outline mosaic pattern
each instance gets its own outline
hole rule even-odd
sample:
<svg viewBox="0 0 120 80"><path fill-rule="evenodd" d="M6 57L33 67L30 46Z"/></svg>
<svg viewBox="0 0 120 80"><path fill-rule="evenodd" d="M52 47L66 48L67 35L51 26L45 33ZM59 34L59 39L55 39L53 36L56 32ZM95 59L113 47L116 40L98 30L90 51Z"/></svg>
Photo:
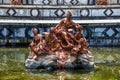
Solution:
<svg viewBox="0 0 120 80"><path fill-rule="evenodd" d="M58 9L53 13L58 17L63 17L63 16L65 13L62 9Z"/></svg>
<svg viewBox="0 0 120 80"><path fill-rule="evenodd" d="M118 25L105 25L103 26L84 26L83 29L83 33L84 35L87 39L91 47L92 46L120 46L120 26ZM25 40L32 39L33 35L33 33L31 31L32 28L37 26L31 25L32 26L26 25L8 25L4 26L6 25L2 26L1 24L0 29L0 40L3 39L1 40L6 40L6 39L10 40L13 39L17 39L16 41L20 42L21 39ZM38 25L37 27L39 31L40 34L42 34L42 32L46 32L49 31L49 27L54 25L56 24L49 24L45 25Z"/></svg>
<svg viewBox="0 0 120 80"><path fill-rule="evenodd" d="M0 17L10 17L14 19L19 19L24 18L29 19L33 18L32 19L50 20L54 20L64 18L66 15L67 11L70 11L72 13L73 17L73 19L77 19L75 20L81 19L79 20L84 19L105 19L110 18L108 19L120 18L120 8L118 7L107 7L107 6L102 8L102 7L95 8L97 7L93 6L95 7L86 7L74 6L69 8L68 6L62 6L60 9L60 6L55 6L57 7L52 6L46 7L47 6L39 7L33 7L33 8L29 6L27 8L25 7L19 7L21 8L13 7L4 7L6 8L0 7Z"/></svg>
<svg viewBox="0 0 120 80"><path fill-rule="evenodd" d="M112 16L113 12L113 10L109 8L104 11L105 16L109 16L108 17Z"/></svg>
<svg viewBox="0 0 120 80"><path fill-rule="evenodd" d="M21 0L22 4L25 5L35 5L33 4L42 5L95 5L97 1L98 0ZM108 0L108 4L119 4L120 2L119 0ZM0 0L0 4L10 4L11 3L10 0Z"/></svg>
<svg viewBox="0 0 120 80"><path fill-rule="evenodd" d="M9 8L6 13L7 14L9 15L7 16L15 16L16 12L16 10L12 8Z"/></svg>
<svg viewBox="0 0 120 80"><path fill-rule="evenodd" d="M49 0L44 0L41 2L45 5L48 5L52 2Z"/></svg>
<svg viewBox="0 0 120 80"><path fill-rule="evenodd" d="M73 5L76 5L80 2L77 0L72 0L69 2Z"/></svg>
<svg viewBox="0 0 120 80"><path fill-rule="evenodd" d="M41 5L59 5L57 4L62 5L87 5L88 4L89 6L90 2L90 1L94 1L92 2L94 5L95 1L96 0L81 0L83 1L79 0L20 0L23 2L21 3L25 5L29 5L33 4L34 6L34 4ZM0 3L3 4L10 4L10 1L7 1L7 2L4 0L2 0Z"/></svg>
<svg viewBox="0 0 120 80"><path fill-rule="evenodd" d="M93 5L95 4L95 0L24 0L21 1L25 4L24 5L28 4L33 5L43 5L41 6L23 6L19 7L13 6L0 6L0 18L5 19L25 19L32 20L30 19L39 20L59 20L65 17L68 10L69 11L72 13L73 17L74 20L78 20L97 19L120 19L120 7L118 6L107 6L103 7L89 6L80 6L83 5ZM91 25L84 26L84 28L83 32L88 41L91 46L120 46L120 28L119 24L114 24L116 25L111 24L113 25L99 25L101 26L96 25L90 26ZM11 25L2 25L1 23L0 28L0 46L2 43L1 41L3 41L11 40L10 43L12 40L16 40L16 43L21 42L21 40L24 42L29 42L29 39L31 39L33 35L31 31L32 27L37 27L33 25ZM54 24L50 23L52 24L41 24L38 26L39 32L40 33L44 32L45 31L49 31L49 27L56 25ZM6 2L3 0L0 3L1 4L10 4L10 2ZM119 4L120 2L117 0L117 4ZM72 4L72 8L71 6Z"/></svg>

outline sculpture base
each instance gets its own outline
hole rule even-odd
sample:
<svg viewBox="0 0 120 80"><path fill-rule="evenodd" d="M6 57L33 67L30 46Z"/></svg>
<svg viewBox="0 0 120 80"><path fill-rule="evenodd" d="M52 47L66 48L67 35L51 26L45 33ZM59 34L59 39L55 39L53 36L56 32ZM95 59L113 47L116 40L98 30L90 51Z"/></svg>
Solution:
<svg viewBox="0 0 120 80"><path fill-rule="evenodd" d="M78 54L78 58L77 59L73 56L69 56L65 63L64 68L67 69L83 69L94 68L94 58L91 53L90 50L88 54ZM58 68L57 65L57 57L54 55L46 55L48 56L42 55L44 56L40 56L37 61L33 59L27 59L25 62L25 67L29 69L43 69L50 70L54 70Z"/></svg>

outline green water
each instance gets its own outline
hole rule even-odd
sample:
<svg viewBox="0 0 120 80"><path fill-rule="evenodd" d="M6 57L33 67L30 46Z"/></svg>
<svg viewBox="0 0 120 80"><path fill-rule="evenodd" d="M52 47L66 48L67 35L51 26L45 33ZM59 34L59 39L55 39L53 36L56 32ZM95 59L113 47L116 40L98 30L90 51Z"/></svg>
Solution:
<svg viewBox="0 0 120 80"><path fill-rule="evenodd" d="M26 48L0 48L0 80L120 80L120 48L92 48L90 49L94 55L96 64L96 66L94 70L80 70L64 71L66 70L59 71L59 70L51 72L48 72L44 70L27 70L24 66L24 62L28 55L28 49Z"/></svg>

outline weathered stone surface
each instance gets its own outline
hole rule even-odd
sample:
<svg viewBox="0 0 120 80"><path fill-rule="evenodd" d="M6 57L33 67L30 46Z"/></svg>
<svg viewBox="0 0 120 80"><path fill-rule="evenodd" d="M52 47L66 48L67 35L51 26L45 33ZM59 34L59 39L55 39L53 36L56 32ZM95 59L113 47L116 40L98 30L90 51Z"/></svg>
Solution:
<svg viewBox="0 0 120 80"><path fill-rule="evenodd" d="M77 64L78 67L81 67L85 69L88 68L93 68L94 66L94 57L90 51L88 51L88 54L80 54L78 55Z"/></svg>
<svg viewBox="0 0 120 80"><path fill-rule="evenodd" d="M31 59L27 59L25 62L25 66L26 68L35 69L39 67L42 61L38 61Z"/></svg>
<svg viewBox="0 0 120 80"><path fill-rule="evenodd" d="M44 68L50 66L55 67L56 61L57 59L55 55L48 55L46 56L40 56L37 61L33 59L27 59L25 62L25 67L28 68L35 69L39 67L43 67Z"/></svg>
<svg viewBox="0 0 120 80"><path fill-rule="evenodd" d="M67 62L66 60L65 68L68 69L72 69L76 68L76 67L80 69L81 68L85 69L90 68L94 68L94 57L93 57L91 52L89 50L88 54L80 54L78 55L78 59L77 59L73 56L69 56ZM52 70L56 68L57 61L57 57L54 55L49 55L45 56L40 56L38 59L38 61L31 59L27 59L25 63L25 65L27 68L34 69L41 67L47 69L48 70Z"/></svg>

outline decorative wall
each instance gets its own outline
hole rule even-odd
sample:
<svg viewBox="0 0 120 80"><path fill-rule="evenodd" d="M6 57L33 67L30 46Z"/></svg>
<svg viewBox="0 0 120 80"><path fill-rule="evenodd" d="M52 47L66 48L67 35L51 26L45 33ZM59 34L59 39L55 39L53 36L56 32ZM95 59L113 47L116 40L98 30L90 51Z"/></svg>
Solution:
<svg viewBox="0 0 120 80"><path fill-rule="evenodd" d="M80 20L83 19L107 19L120 18L120 7L118 6L113 5L115 6L15 6L5 5L7 6L3 5L5 6L0 6L0 18L4 18L4 19L8 17L12 19L33 19L48 20L53 20L60 19L66 16L67 11L71 11L73 16L73 19L79 20L80 18Z"/></svg>
<svg viewBox="0 0 120 80"><path fill-rule="evenodd" d="M97 0L22 0L23 5L15 6L17 5L4 5L6 4L10 4L10 0L0 0L0 20L6 20L4 19L11 20L60 20L66 16L67 11L71 11L73 20L101 20L109 20L120 19L120 5L110 5L104 6L106 5L100 6L95 5L95 1ZM53 23L49 24L11 24L9 22L7 23L8 24L0 23L0 46L5 46L14 45L12 46L19 44L18 46L22 46L21 44L23 44L27 43L27 47L28 45L28 44L31 40L33 36L31 30L33 27L37 27L39 29L39 33L46 32L50 30L48 29L52 26L53 26L57 25ZM120 46L120 23L112 24L111 23L107 24L89 24L85 23L87 24L82 24L83 28L83 33L84 35L87 39L91 47L92 46L99 46L97 47L104 46L112 46L110 47ZM119 0L108 0L112 3L108 3L110 4L114 3L115 4L119 4L120 2Z"/></svg>
<svg viewBox="0 0 120 80"><path fill-rule="evenodd" d="M84 35L87 39L91 47L92 46L96 46L98 47L103 46L101 47L105 46L103 47L108 46L115 47L116 45L116 47L120 46L120 24L118 25L83 25L83 33ZM33 36L31 29L34 27L38 28L40 34L42 34L42 32L47 32L49 31L49 27L57 25L55 24L40 24L38 25L0 25L0 45L7 45L8 43L12 44L21 43L29 43L31 40Z"/></svg>
<svg viewBox="0 0 120 80"><path fill-rule="evenodd" d="M98 0L21 0L22 4L25 5L95 5ZM120 4L120 0L107 0L107 3L110 4ZM0 0L0 4L10 4L11 2L11 0Z"/></svg>

